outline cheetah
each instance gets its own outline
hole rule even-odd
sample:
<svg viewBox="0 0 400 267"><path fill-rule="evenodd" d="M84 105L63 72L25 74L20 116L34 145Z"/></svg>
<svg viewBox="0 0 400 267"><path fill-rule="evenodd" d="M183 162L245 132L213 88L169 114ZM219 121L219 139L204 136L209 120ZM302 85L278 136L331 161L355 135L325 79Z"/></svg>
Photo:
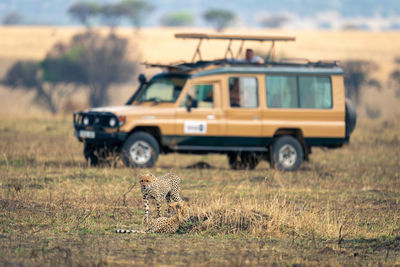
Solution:
<svg viewBox="0 0 400 267"><path fill-rule="evenodd" d="M171 209L175 215L171 217L161 217L153 219L145 230L131 230L117 229L115 233L138 233L142 234L151 233L174 233L178 230L180 225L185 222L189 219L189 206L184 202L183 201L179 202L169 203L169 209Z"/></svg>
<svg viewBox="0 0 400 267"><path fill-rule="evenodd" d="M145 173L140 176L141 189L144 201L145 215L144 220L147 224L149 220L149 200L153 198L156 202L157 208L157 217L161 217L161 208L162 202L165 198L169 204L171 201L171 199L176 202L180 202L181 200L180 195L179 197L181 179L176 175L172 173L157 177L150 173Z"/></svg>

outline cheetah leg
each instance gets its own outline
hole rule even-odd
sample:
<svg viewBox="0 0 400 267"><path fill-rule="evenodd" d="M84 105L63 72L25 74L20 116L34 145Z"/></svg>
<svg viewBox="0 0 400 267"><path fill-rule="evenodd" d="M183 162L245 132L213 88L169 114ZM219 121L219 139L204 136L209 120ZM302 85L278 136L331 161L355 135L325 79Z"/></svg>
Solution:
<svg viewBox="0 0 400 267"><path fill-rule="evenodd" d="M144 198L145 215L144 219L144 223L147 224L149 221L149 200L146 198Z"/></svg>
<svg viewBox="0 0 400 267"><path fill-rule="evenodd" d="M171 202L171 195L169 192L166 196L166 200L169 205ZM169 216L171 213L171 211L169 207L168 206L167 213Z"/></svg>
<svg viewBox="0 0 400 267"><path fill-rule="evenodd" d="M161 217L161 201L157 201L156 203L157 207L157 217Z"/></svg>

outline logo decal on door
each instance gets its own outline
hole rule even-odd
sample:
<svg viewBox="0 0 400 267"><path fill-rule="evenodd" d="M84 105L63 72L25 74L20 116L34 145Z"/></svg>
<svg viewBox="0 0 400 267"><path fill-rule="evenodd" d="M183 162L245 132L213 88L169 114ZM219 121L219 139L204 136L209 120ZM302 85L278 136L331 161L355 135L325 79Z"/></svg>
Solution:
<svg viewBox="0 0 400 267"><path fill-rule="evenodd" d="M185 121L184 126L184 133L191 134L206 134L207 132L207 122L201 121Z"/></svg>

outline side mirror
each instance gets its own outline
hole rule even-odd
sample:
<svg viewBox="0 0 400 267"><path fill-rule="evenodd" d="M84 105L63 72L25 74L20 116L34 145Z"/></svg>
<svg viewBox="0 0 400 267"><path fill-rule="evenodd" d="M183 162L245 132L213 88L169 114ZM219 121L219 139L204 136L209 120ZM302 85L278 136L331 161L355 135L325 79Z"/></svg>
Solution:
<svg viewBox="0 0 400 267"><path fill-rule="evenodd" d="M145 84L147 81L146 77L142 72L138 77L138 82L139 80L140 84Z"/></svg>
<svg viewBox="0 0 400 267"><path fill-rule="evenodd" d="M191 110L193 102L193 99L190 94L189 96L188 94L186 102L186 106L187 112L191 112Z"/></svg>

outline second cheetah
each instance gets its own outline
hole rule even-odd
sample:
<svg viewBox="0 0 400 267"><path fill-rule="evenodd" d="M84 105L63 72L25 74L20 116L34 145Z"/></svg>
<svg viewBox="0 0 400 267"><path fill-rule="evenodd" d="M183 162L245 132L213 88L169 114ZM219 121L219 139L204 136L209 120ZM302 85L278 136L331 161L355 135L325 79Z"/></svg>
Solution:
<svg viewBox="0 0 400 267"><path fill-rule="evenodd" d="M153 219L145 230L133 230L117 229L115 233L139 233L143 234L148 233L174 233L178 230L180 225L185 222L189 219L189 208L185 202L182 201L180 202L169 203L169 208L171 208L175 214L174 216L170 217L161 217Z"/></svg>

